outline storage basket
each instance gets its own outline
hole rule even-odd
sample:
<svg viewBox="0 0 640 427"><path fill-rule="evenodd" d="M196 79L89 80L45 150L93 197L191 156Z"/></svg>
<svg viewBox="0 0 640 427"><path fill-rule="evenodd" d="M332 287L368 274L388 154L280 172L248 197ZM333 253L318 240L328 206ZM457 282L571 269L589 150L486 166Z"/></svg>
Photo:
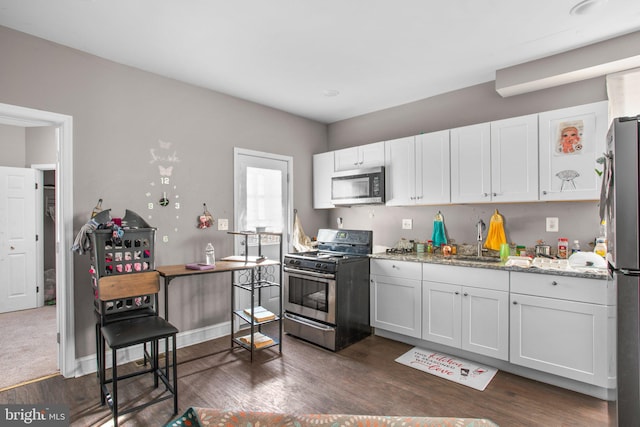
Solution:
<svg viewBox="0 0 640 427"><path fill-rule="evenodd" d="M94 291L94 306L97 312L102 315L119 315L126 316L128 311L138 310L153 306L153 298L149 296L108 301L100 301L98 282L100 278L110 275L133 274L155 269L155 228L139 228L137 229L122 229L123 233L122 237L114 237L113 231L109 229L102 229L91 231L89 235L91 243L91 250L90 254L92 263L91 272L93 293Z"/></svg>
<svg viewBox="0 0 640 427"><path fill-rule="evenodd" d="M134 311L139 314L141 309L151 310L154 305L153 295L146 295L134 298L120 299L108 301L101 301L96 297L94 300L94 306L97 314L109 317L110 322L116 319L124 319ZM150 311L145 311L145 313L150 313Z"/></svg>
<svg viewBox="0 0 640 427"><path fill-rule="evenodd" d="M155 228L140 228L138 229L122 229L124 233L121 238L113 237L113 230L95 230L89 233L91 242L91 258L94 263L98 277L115 274L123 274L147 271L155 269Z"/></svg>

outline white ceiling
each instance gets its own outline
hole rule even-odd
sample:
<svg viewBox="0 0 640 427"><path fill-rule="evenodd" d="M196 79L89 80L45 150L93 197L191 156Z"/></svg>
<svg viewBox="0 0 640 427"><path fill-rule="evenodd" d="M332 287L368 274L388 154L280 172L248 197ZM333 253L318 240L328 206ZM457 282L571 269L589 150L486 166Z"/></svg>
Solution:
<svg viewBox="0 0 640 427"><path fill-rule="evenodd" d="M0 25L8 27L124 64L328 123L399 105L495 79L496 70L640 30L640 0L610 0L595 13L582 16L570 16L569 11L578 0L325 0L0 0ZM325 90L340 91L338 96L325 96Z"/></svg>

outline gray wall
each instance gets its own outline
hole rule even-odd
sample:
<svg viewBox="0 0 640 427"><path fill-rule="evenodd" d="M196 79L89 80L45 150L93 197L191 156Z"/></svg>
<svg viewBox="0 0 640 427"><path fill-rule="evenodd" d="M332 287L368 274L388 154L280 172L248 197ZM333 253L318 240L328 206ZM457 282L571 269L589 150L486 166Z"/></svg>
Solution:
<svg viewBox="0 0 640 427"><path fill-rule="evenodd" d="M403 208L382 206L343 208L330 210L330 225L335 226L337 217L343 218L345 228L370 229L374 231L374 245L394 246L400 238L425 240L431 237L434 215L440 210L444 216L448 235L459 243L476 243L475 225L480 217L488 225L494 210L498 209L505 219L505 228L508 241L532 247L539 238L555 246L558 237L580 240L583 248L588 248L587 243L595 238L600 228L597 202L541 202L539 203L433 206ZM334 123L328 126L329 146L331 150L472 124L512 117L605 100L607 99L605 81L602 77L531 93L506 98L502 98L495 90L494 82L489 82L393 108ZM545 228L546 216L559 217L560 233L546 233ZM414 219L414 229L405 231L401 227L403 217Z"/></svg>
<svg viewBox="0 0 640 427"><path fill-rule="evenodd" d="M28 167L35 164L55 164L57 159L56 144L56 131L55 127L31 127L26 129L25 165Z"/></svg>
<svg viewBox="0 0 640 427"><path fill-rule="evenodd" d="M170 233L170 242L157 244L157 265L178 264L195 261L209 240L215 245L217 257L232 254L232 238L223 231L196 229L196 218L205 202L215 218L228 218L233 230L233 148L238 147L293 156L294 205L308 230L316 229L326 223L326 212L312 210L311 154L327 150L326 125L256 104L124 66L18 32L0 26L0 55L1 59L0 102L73 116L74 148L74 233L86 222L98 198L103 198L103 208L112 208L112 216L122 216L127 208L146 216L150 182L158 179L157 166L150 164L150 150L157 147L159 140L171 142L180 159L171 178L178 187L182 207L179 220L168 211L154 213L151 225L158 227L158 236ZM176 280L170 288L172 321L183 331L215 324L229 319L229 285L227 276L206 282L189 278ZM94 353L93 303L88 271L89 257L75 255L75 275L76 358ZM171 232L177 226L178 233Z"/></svg>
<svg viewBox="0 0 640 427"><path fill-rule="evenodd" d="M0 166L11 167L25 167L25 143L26 139L25 132L25 128L21 127L5 125L0 124L0 148L2 151L2 156L0 156Z"/></svg>

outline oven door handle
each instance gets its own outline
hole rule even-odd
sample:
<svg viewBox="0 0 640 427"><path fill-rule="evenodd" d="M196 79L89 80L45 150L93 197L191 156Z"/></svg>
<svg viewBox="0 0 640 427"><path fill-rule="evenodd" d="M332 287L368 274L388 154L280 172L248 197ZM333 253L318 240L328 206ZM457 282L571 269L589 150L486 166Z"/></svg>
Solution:
<svg viewBox="0 0 640 427"><path fill-rule="evenodd" d="M334 329L333 327L326 325L321 325L321 324L304 319L298 316L292 315L288 313L284 313L285 318L295 322L301 323L312 328L317 329L323 331L330 331Z"/></svg>
<svg viewBox="0 0 640 427"><path fill-rule="evenodd" d="M311 271L294 269L288 267L284 267L283 270L288 273L292 273L301 275L327 279L335 279L335 275L333 274L327 273L323 273Z"/></svg>

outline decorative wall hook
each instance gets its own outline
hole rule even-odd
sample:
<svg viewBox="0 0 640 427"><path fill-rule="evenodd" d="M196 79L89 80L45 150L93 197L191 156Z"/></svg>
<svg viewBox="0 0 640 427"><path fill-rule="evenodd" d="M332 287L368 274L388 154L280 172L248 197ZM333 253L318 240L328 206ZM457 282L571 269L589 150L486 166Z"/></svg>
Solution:
<svg viewBox="0 0 640 427"><path fill-rule="evenodd" d="M214 224L214 219L210 212L207 209L206 203L203 203L203 212L202 214L198 216L197 224L197 228L201 229L205 229L210 227Z"/></svg>

